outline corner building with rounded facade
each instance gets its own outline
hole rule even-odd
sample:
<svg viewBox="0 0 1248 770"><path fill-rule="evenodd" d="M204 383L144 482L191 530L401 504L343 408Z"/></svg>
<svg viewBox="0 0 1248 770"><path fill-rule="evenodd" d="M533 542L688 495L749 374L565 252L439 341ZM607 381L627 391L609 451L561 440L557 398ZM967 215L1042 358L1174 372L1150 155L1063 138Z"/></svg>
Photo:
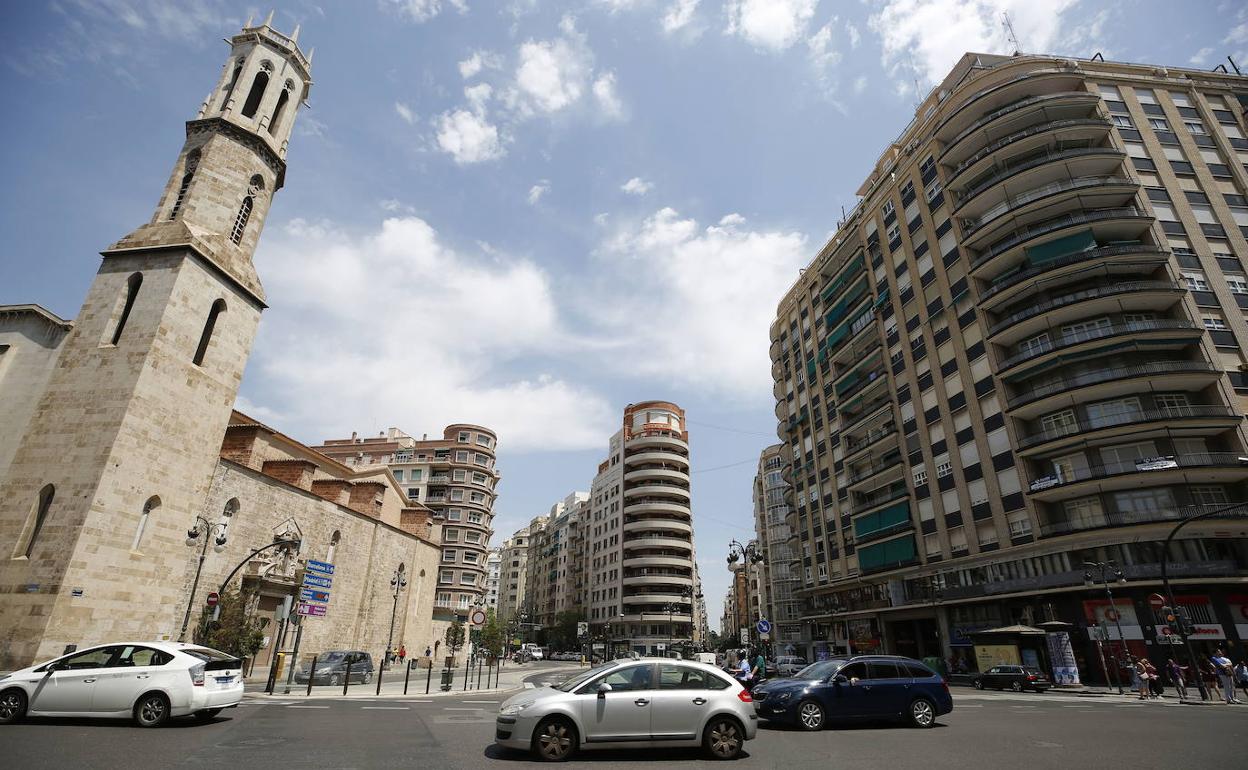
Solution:
<svg viewBox="0 0 1248 770"><path fill-rule="evenodd" d="M1232 74L1080 59L967 54L925 102L858 191L861 200L783 299L770 335L778 433L784 445L803 640L810 654L880 651L974 662L970 634L1001 626L1066 621L1082 677L1105 682L1093 639L1109 640L1107 650L1166 659L1172 638L1145 601L1160 588L1161 543L1177 521L1248 499L1244 414L1248 401L1248 146L1244 116L1248 79ZM1197 648L1248 640L1248 526L1224 517L1187 526L1167 553L1177 599L1196 623ZM1111 607L1103 587L1084 587L1085 565L1111 562L1124 578Z"/></svg>

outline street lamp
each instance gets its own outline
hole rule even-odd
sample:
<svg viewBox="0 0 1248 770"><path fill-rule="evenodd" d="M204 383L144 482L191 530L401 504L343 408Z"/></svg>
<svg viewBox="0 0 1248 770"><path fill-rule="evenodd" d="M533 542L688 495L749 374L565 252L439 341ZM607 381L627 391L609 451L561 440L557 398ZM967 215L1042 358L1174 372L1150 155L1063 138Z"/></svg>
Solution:
<svg viewBox="0 0 1248 770"><path fill-rule="evenodd" d="M400 593L407 585L404 565L400 564L396 569L390 581L390 586L393 597L393 601L392 614L387 644L385 648L386 660L388 663L393 637L394 629L397 613L397 604Z"/></svg>
<svg viewBox="0 0 1248 770"><path fill-rule="evenodd" d="M668 627L669 635L668 649L669 655L674 643L674 635L675 637L673 618L673 614L676 609L684 609L684 601L678 602L669 602L665 603L664 607L669 617L669 623ZM688 586L682 587L681 596L686 600L692 599L692 589Z"/></svg>
<svg viewBox="0 0 1248 770"><path fill-rule="evenodd" d="M750 598L750 581L749 568L764 562L765 558L756 541L751 541L747 544L743 544L734 538L729 544L729 552L727 559L729 569L735 571L735 565L739 560L743 562L743 567L746 571L744 604L746 609L742 616L748 621L750 617L750 609L752 605ZM747 632L752 636L755 632L751 630ZM742 640L743 645L746 640Z"/></svg>
<svg viewBox="0 0 1248 770"><path fill-rule="evenodd" d="M1115 583L1123 584L1127 582L1125 576L1113 560L1102 562L1084 562L1085 573L1083 577L1085 585L1090 588L1098 583L1104 588L1118 633L1119 641L1125 651L1126 646L1110 584L1110 576ZM1116 653L1115 658L1115 682L1119 694L1123 694L1119 657ZM1095 579L1092 570L1097 570L1099 574L1099 580Z"/></svg>
<svg viewBox="0 0 1248 770"><path fill-rule="evenodd" d="M201 548L182 626L178 637L180 641L185 641L191 613L209 543L212 540L215 553L222 553L228 541L226 534L227 522L221 522L214 524L209 522L202 516L196 515L192 528L187 533L186 545L193 548L198 542Z"/></svg>

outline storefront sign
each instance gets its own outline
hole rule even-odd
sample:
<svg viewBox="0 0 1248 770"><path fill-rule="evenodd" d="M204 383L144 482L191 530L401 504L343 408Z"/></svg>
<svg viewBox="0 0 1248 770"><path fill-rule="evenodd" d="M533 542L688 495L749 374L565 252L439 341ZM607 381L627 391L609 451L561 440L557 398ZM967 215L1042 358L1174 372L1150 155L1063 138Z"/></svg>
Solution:
<svg viewBox="0 0 1248 770"><path fill-rule="evenodd" d="M1178 465L1174 456L1157 456L1159 457L1143 458L1136 460L1136 469L1140 471L1146 471L1177 468Z"/></svg>
<svg viewBox="0 0 1248 770"><path fill-rule="evenodd" d="M1236 628L1238 636L1241 640L1248 640L1248 595L1230 595L1228 598L1228 604L1231 616Z"/></svg>
<svg viewBox="0 0 1248 770"><path fill-rule="evenodd" d="M986 630L995 627L1000 624L986 623L952 626L950 627L950 646L969 647L973 646L970 636L979 631Z"/></svg>
<svg viewBox="0 0 1248 770"><path fill-rule="evenodd" d="M1133 605L1129 600L1116 599L1111 607L1109 600L1087 600L1083 602L1088 627L1101 626L1106 629L1106 640L1144 640L1144 635Z"/></svg>
<svg viewBox="0 0 1248 770"><path fill-rule="evenodd" d="M1080 685L1079 672L1068 632L1051 632L1046 634L1046 641L1049 658L1051 662L1053 682L1059 685Z"/></svg>
<svg viewBox="0 0 1248 770"><path fill-rule="evenodd" d="M978 670L983 672L994 666L1004 664L1017 665L1021 664L1018 647L1014 645L993 645L975 644L974 648Z"/></svg>

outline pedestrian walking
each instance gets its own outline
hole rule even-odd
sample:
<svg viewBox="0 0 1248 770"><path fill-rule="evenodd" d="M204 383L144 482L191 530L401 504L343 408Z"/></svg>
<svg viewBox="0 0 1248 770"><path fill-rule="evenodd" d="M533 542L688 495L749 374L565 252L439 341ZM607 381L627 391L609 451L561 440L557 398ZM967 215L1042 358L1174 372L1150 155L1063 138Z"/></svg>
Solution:
<svg viewBox="0 0 1248 770"><path fill-rule="evenodd" d="M1228 657L1227 659L1219 647L1211 658L1216 675L1223 690L1224 699L1227 704L1233 704L1242 703L1236 696L1233 665Z"/></svg>
<svg viewBox="0 0 1248 770"><path fill-rule="evenodd" d="M424 655L427 659L432 657L432 649L427 645Z"/></svg>
<svg viewBox="0 0 1248 770"><path fill-rule="evenodd" d="M403 665L405 661L406 656L406 652L405 645L400 645L398 653L398 656L400 664Z"/></svg>
<svg viewBox="0 0 1248 770"><path fill-rule="evenodd" d="M1173 658L1168 658L1166 665L1166 669L1172 684L1175 688L1179 696L1181 701L1185 701L1187 697L1187 692L1185 682L1185 674L1187 667L1179 665Z"/></svg>
<svg viewBox="0 0 1248 770"><path fill-rule="evenodd" d="M1234 671L1237 684L1248 698L1248 661L1241 659L1240 663L1235 667Z"/></svg>
<svg viewBox="0 0 1248 770"><path fill-rule="evenodd" d="M1129 654L1126 659L1126 663L1131 675L1131 689L1136 692L1139 700L1147 700L1147 688L1146 671L1141 661L1133 659Z"/></svg>
<svg viewBox="0 0 1248 770"><path fill-rule="evenodd" d="M1156 669L1149 659L1143 659L1146 672L1149 696L1155 699L1164 699L1163 686L1158 673Z"/></svg>
<svg viewBox="0 0 1248 770"><path fill-rule="evenodd" d="M766 678L766 666L764 654L761 648L757 648L752 656L752 661L751 671L752 679L756 684Z"/></svg>
<svg viewBox="0 0 1248 770"><path fill-rule="evenodd" d="M1217 688L1218 684L1216 671L1213 665L1209 659L1202 658L1200 662L1200 674L1204 684L1210 700L1217 698Z"/></svg>

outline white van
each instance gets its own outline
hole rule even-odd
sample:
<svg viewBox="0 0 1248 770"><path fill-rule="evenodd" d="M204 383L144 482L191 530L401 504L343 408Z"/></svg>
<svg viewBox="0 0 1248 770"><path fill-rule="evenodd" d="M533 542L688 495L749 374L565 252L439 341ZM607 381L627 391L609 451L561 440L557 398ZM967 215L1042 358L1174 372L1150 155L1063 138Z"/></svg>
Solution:
<svg viewBox="0 0 1248 770"><path fill-rule="evenodd" d="M702 652L694 654L694 659L698 662L708 664L713 666L717 665L716 654L712 652Z"/></svg>

